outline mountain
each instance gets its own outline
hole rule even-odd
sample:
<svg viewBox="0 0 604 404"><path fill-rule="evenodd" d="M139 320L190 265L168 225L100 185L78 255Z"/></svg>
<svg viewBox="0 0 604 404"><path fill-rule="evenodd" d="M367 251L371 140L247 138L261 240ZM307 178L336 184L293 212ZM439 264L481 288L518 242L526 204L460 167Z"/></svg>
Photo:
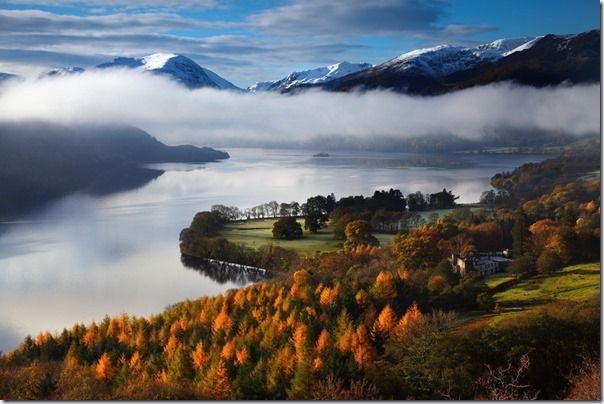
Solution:
<svg viewBox="0 0 604 404"><path fill-rule="evenodd" d="M103 63L96 67L101 69L112 68L130 68L142 71L148 71L156 74L165 75L192 89L207 87L219 89L239 90L239 88L210 70L202 67L191 59L182 55L163 53L157 53L140 58L124 57L115 58L112 62Z"/></svg>
<svg viewBox="0 0 604 404"><path fill-rule="evenodd" d="M567 80L574 83L599 81L600 38L598 30L580 34L562 36L550 35L542 37L499 40L474 47L460 47L445 45L412 51L361 72L351 74L319 85L324 89L332 91L349 91L355 89L369 90L378 88L389 89L410 94L433 95L473 86L508 80L534 86L555 85ZM295 90L312 87L313 85L298 86Z"/></svg>
<svg viewBox="0 0 604 404"><path fill-rule="evenodd" d="M403 73L420 75L438 78L460 71L469 69L487 63L495 61L515 52L519 49L527 49L535 43L535 38L523 38L519 39L502 39L489 43L470 48L447 45L443 45L430 48L420 49L406 53L375 67L374 71L395 71Z"/></svg>
<svg viewBox="0 0 604 404"><path fill-rule="evenodd" d="M578 83L595 83L600 82L600 33L597 29L589 32L573 35L560 36L554 35L548 35L540 39L530 49L512 54L492 64L452 74L443 81L447 88L454 90L501 81L511 80L524 85L539 86L555 85L563 82Z"/></svg>
<svg viewBox="0 0 604 404"><path fill-rule="evenodd" d="M340 63L303 71L290 73L287 77L278 80L262 82L257 82L247 89L252 92L261 91L284 91L299 86L305 85L322 84L345 76L351 74L366 70L372 67L372 65L365 63L356 64L347 62Z"/></svg>
<svg viewBox="0 0 604 404"><path fill-rule="evenodd" d="M230 158L227 153L204 147L200 148L192 146L167 146L140 129L121 125L73 125L69 126L40 122L21 122L17 123L0 123L0 183L4 185L0 190L0 215L15 213L72 192L107 193L141 186L164 172L142 167L147 163L182 162L204 163Z"/></svg>
<svg viewBox="0 0 604 404"><path fill-rule="evenodd" d="M0 72L0 83L1 83L8 80L14 79L20 77L14 74Z"/></svg>

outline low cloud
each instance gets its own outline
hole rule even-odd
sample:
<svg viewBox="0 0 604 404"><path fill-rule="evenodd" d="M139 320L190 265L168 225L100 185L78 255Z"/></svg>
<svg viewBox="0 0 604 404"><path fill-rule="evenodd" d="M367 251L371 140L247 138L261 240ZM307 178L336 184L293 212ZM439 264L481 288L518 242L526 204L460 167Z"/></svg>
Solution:
<svg viewBox="0 0 604 404"><path fill-rule="evenodd" d="M282 95L274 93L259 93L253 94L206 89L188 90L164 77L125 70L92 71L77 75L5 84L0 90L0 121L45 120L60 123L123 123L140 127L163 141L171 144L190 143L198 145L225 144L235 145L242 140L301 143L319 137L339 136L365 140L375 137L404 138L431 135L453 135L474 140L500 129L562 133L574 135L598 133L600 129L599 85L557 86L538 89L505 83L474 88L436 97L414 97L383 91L361 93L333 93L313 91L295 95Z"/></svg>

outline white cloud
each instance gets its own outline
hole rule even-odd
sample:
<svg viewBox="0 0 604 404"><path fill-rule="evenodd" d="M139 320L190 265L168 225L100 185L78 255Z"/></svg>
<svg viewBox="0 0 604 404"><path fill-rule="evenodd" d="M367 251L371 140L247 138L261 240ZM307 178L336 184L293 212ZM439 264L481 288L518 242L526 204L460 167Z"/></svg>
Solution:
<svg viewBox="0 0 604 404"><path fill-rule="evenodd" d="M309 92L291 96L269 93L247 94L206 89L188 90L162 77L129 71L91 71L80 75L8 84L0 90L0 120L47 120L61 123L80 122L100 123L115 122L130 124L146 130L166 143L191 143L199 145L248 139L271 141L304 140L322 136L344 136L362 139L380 136L400 138L437 134L451 134L466 138L477 138L496 129L553 131L579 135L599 132L599 85L558 86L539 89L517 86L507 83L475 88L435 97L415 97L386 92L348 93Z"/></svg>

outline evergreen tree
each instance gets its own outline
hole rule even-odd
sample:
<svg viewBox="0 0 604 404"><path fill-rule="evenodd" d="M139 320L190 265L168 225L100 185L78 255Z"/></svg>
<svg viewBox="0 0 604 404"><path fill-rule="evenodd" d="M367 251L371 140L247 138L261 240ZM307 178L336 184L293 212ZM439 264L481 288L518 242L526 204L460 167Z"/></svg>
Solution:
<svg viewBox="0 0 604 404"><path fill-rule="evenodd" d="M520 207L514 214L514 223L512 229L512 251L515 257L519 257L523 255L527 251L525 251L529 236L526 216Z"/></svg>

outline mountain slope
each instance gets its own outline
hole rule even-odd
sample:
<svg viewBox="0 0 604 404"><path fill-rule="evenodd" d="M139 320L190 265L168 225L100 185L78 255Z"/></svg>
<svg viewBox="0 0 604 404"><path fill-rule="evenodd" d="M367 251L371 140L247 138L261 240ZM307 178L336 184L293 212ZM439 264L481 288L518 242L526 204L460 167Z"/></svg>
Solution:
<svg viewBox="0 0 604 404"><path fill-rule="evenodd" d="M103 63L96 67L101 69L112 68L130 68L142 71L148 71L155 74L166 75L189 88L193 89L207 87L219 89L223 89L238 90L239 88L215 73L198 65L195 61L182 55L163 53L157 53L140 58L124 57L115 58L112 62Z"/></svg>
<svg viewBox="0 0 604 404"><path fill-rule="evenodd" d="M305 85L322 84L348 75L369 69L371 65L367 63L361 63L357 64L345 62L303 71L291 73L283 79L272 81L262 82L258 82L248 88L248 90L253 92L258 91L284 91L299 86Z"/></svg>
<svg viewBox="0 0 604 404"><path fill-rule="evenodd" d="M535 86L555 85L564 82L579 83L600 82L600 34L598 30L580 34L564 36L548 35L544 37L528 50L510 55L491 65L478 67L470 70L454 74L444 79L444 84L450 89L459 89L501 81L512 80L520 84Z"/></svg>
<svg viewBox="0 0 604 404"><path fill-rule="evenodd" d="M514 52L520 47L527 50L534 43L535 38L522 38L518 39L500 39L493 42L479 45L471 48L447 45L443 45L430 48L414 50L375 67L378 72L388 70L411 73L433 77L443 77L456 72L473 68L480 65L498 60Z"/></svg>
<svg viewBox="0 0 604 404"><path fill-rule="evenodd" d="M80 125L66 126L47 123L33 123L21 122L17 124L0 123L0 184L0 215L15 212L75 191L102 193L139 186L163 173L141 167L146 163L169 162L209 162L229 158L227 153L208 148L199 148L192 146L166 146L142 130L133 127L118 125Z"/></svg>
<svg viewBox="0 0 604 404"><path fill-rule="evenodd" d="M321 85L324 89L334 91L349 91L353 89L370 89L383 88L411 94L432 95L444 93L453 90L507 80L535 86L554 85L566 81L575 83L599 81L599 31L591 31L583 34L564 36L548 35L544 37L532 38L522 38L518 40L499 40L472 48L455 47L447 45L413 51L376 66L368 70L343 77Z"/></svg>

